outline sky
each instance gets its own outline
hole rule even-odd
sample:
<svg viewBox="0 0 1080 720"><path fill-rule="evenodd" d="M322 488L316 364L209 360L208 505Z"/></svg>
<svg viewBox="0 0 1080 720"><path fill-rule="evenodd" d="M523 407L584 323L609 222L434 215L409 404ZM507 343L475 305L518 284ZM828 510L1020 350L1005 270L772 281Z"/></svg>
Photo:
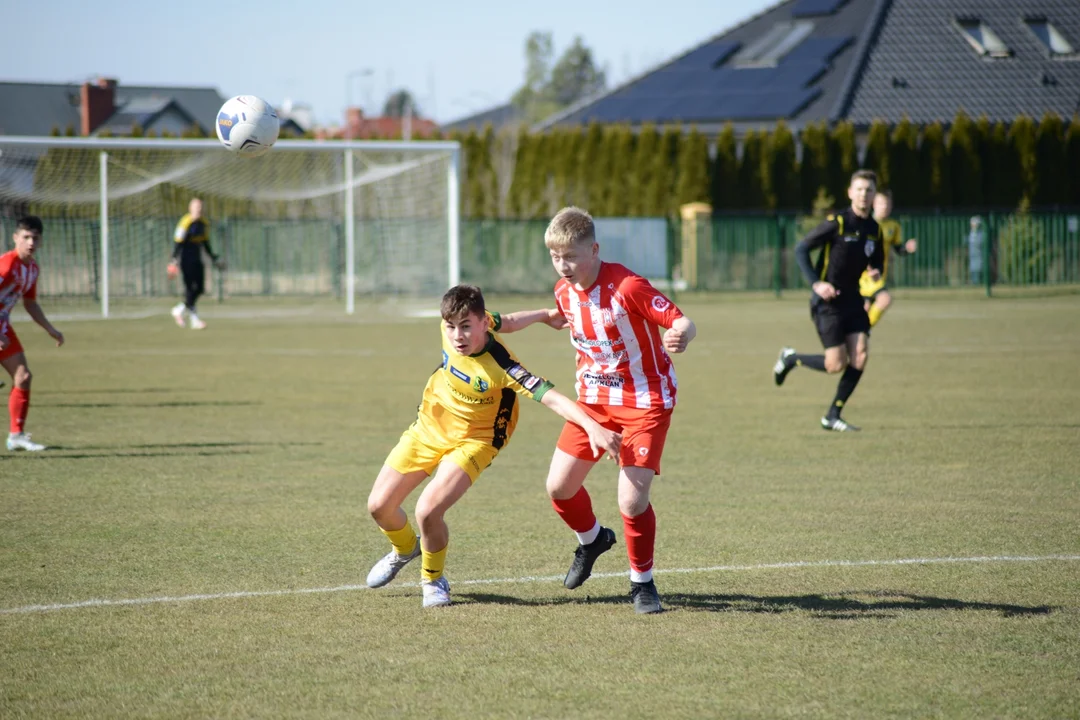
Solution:
<svg viewBox="0 0 1080 720"><path fill-rule="evenodd" d="M0 42L0 81L82 82L100 76L116 78L121 84L215 86L224 97L253 93L280 107L286 99L310 105L320 124L339 124L349 102L377 115L389 92L403 87L412 93L423 115L443 123L504 103L524 81L526 35L535 30L552 31L556 58L579 34L608 74L609 87L658 65L774 4L776 0L575 0L548 0L544 3L485 0L460 0L453 2L342 0L319 0L315 2L178 0L168 3L125 0L0 0L0 16L9 19Z"/></svg>

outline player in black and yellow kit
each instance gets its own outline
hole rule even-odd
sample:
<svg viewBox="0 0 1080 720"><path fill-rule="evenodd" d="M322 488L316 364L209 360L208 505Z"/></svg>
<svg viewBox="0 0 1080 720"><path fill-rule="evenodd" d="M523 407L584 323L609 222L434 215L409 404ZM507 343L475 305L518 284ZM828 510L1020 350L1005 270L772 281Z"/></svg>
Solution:
<svg viewBox="0 0 1080 720"><path fill-rule="evenodd" d="M860 280L860 292L864 300L864 306L868 313L870 326L874 327L892 303L892 297L888 290L887 284L890 257L893 250L899 255L913 254L917 248L917 241L911 238L905 243L902 239L901 225L896 220L890 217L893 206L892 193L888 190L876 193L874 200L874 218L880 227L880 240L884 254L884 263L879 279L871 279L869 271L864 272Z"/></svg>
<svg viewBox="0 0 1080 720"><path fill-rule="evenodd" d="M202 201L198 198L193 198L189 204L189 212L180 219L174 234L174 246L169 268L170 277L175 277L178 269L182 276L185 289L185 301L173 308L171 313L180 328L185 326L185 313L190 314L191 329L204 329L206 324L198 316L196 310L196 302L205 291L205 272L202 256L204 249L218 268L222 268L223 264L211 248L209 240L209 226L202 214Z"/></svg>
<svg viewBox="0 0 1080 720"><path fill-rule="evenodd" d="M851 431L860 429L841 420L841 411L861 378L868 356L869 319L859 291L859 279L868 266L872 277L879 278L885 261L879 237L879 226L871 216L877 177L872 171L860 170L853 174L848 191L851 207L835 215L831 215L796 246L796 256L803 275L812 286L811 315L825 350L823 355L798 354L792 347L783 348L774 367L774 378L777 385L782 385L789 371L800 366L830 373L842 373L834 400L821 422L823 429L837 431ZM821 248L816 264L811 262L810 251Z"/></svg>
<svg viewBox="0 0 1080 720"><path fill-rule="evenodd" d="M372 589L388 584L409 561L422 554L423 607L432 607L450 604L449 585L443 574L449 534L443 515L470 487L510 439L518 421L518 395L537 401L585 430L597 458L602 453L618 459L622 436L601 426L572 401L554 389L551 383L527 370L495 334L502 324L499 314L486 312L482 291L473 286L460 285L450 289L442 299L442 362L428 380L416 418L387 458L368 498L368 510L394 549L373 566L366 580ZM417 501L415 512L421 535L417 538L401 506L407 496L434 471L434 477Z"/></svg>

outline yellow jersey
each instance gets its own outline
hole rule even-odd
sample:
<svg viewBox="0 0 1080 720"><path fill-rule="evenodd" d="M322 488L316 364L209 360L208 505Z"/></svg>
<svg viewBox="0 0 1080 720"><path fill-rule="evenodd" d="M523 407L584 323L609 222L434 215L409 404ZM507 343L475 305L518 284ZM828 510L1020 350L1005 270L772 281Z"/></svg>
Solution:
<svg viewBox="0 0 1080 720"><path fill-rule="evenodd" d="M880 279L875 281L870 278L868 270L864 272L860 279L860 293L865 297L869 297L884 287L886 283L890 257L894 248L903 246L902 231L899 222L891 218L878 221L880 230L879 235L884 255L883 265Z"/></svg>
<svg viewBox="0 0 1080 720"><path fill-rule="evenodd" d="M429 436L439 445L448 445L466 439L488 442L498 451L507 443L516 426L519 409L517 395L537 401L554 385L545 379L528 371L502 342L496 333L502 324L498 313L488 313L491 328L486 345L478 354L466 356L460 354L450 345L441 322L442 346L442 362L427 381L413 430Z"/></svg>

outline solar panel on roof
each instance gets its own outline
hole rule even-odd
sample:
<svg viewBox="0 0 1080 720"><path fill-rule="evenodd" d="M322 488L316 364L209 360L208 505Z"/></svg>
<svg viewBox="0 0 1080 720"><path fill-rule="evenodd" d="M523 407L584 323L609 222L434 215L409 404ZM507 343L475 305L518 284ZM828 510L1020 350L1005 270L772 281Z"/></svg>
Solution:
<svg viewBox="0 0 1080 720"><path fill-rule="evenodd" d="M812 37L806 39L782 58L779 64L789 64L794 62L819 61L826 62L832 59L842 50L852 43L854 38L850 36L844 37Z"/></svg>
<svg viewBox="0 0 1080 720"><path fill-rule="evenodd" d="M727 41L729 42L711 42L692 51L672 62L666 69L687 69L691 68L706 70L718 66L740 47L740 43Z"/></svg>
<svg viewBox="0 0 1080 720"><path fill-rule="evenodd" d="M853 37L803 37L771 66L739 67L731 56L739 51L740 44L731 42L709 42L565 119L569 122L646 122L663 123L675 121L694 122L728 119L746 121L793 117L821 95L822 89L813 86L829 69L831 60L853 42ZM831 4L816 0L820 6L840 6L835 0ZM728 63L717 68L716 59L729 59ZM807 4L810 0L800 0L800 4Z"/></svg>
<svg viewBox="0 0 1080 720"><path fill-rule="evenodd" d="M845 0L797 0L792 9L792 17L798 18L832 14L847 1Z"/></svg>

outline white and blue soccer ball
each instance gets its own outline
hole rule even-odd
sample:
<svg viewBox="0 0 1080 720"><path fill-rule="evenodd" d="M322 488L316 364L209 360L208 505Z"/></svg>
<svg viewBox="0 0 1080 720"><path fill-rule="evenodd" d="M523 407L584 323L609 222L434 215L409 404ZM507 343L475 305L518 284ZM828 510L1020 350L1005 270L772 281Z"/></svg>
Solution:
<svg viewBox="0 0 1080 720"><path fill-rule="evenodd" d="M226 149L247 157L254 157L269 151L278 138L280 129L279 119L273 107L259 97L248 95L240 95L232 98L225 102L217 114L216 131L218 139Z"/></svg>

